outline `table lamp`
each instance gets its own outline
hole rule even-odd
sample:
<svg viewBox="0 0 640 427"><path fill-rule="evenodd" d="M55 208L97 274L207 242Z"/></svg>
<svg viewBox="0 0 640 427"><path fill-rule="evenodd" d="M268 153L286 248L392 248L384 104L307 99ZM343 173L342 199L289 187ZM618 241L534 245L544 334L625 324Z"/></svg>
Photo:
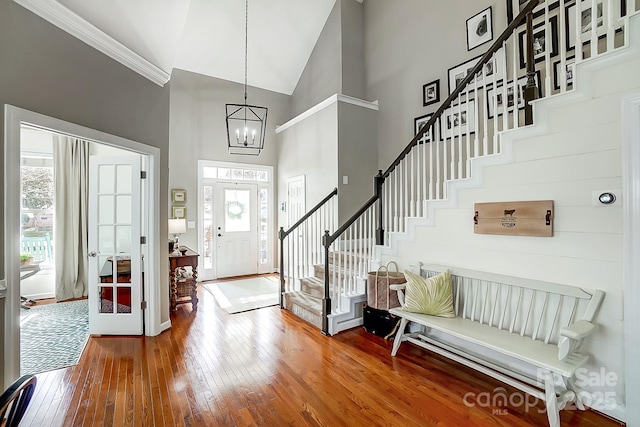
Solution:
<svg viewBox="0 0 640 427"><path fill-rule="evenodd" d="M168 219L168 230L169 234L174 234L174 242L172 255L181 255L179 249L179 235L186 232L186 221L183 217L178 219Z"/></svg>

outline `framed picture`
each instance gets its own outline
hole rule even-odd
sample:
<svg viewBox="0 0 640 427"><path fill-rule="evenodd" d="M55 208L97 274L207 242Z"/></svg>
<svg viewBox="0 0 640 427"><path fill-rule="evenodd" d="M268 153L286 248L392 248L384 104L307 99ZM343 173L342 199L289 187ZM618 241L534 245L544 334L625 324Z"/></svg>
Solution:
<svg viewBox="0 0 640 427"><path fill-rule="evenodd" d="M517 93L514 97L514 88L513 81L507 83L506 91L502 85L497 86L497 90L492 87L489 88L486 93L487 107L487 115L488 119L493 118L497 112L499 116L505 113L505 108L507 112L513 112L516 105L519 110L525 107L524 96L524 92L528 78L525 76L517 80ZM535 76L536 86L538 89L538 97L542 97L542 89L540 85L540 71L537 71ZM506 100L505 97L505 91L506 93Z"/></svg>
<svg viewBox="0 0 640 427"><path fill-rule="evenodd" d="M443 138L454 138L459 135L474 133L476 131L475 126L476 105L474 100L469 100L469 101L453 106L444 111L442 118L442 133Z"/></svg>
<svg viewBox="0 0 640 427"><path fill-rule="evenodd" d="M175 203L182 203L186 202L186 190L178 189L172 189L172 202Z"/></svg>
<svg viewBox="0 0 640 427"><path fill-rule="evenodd" d="M493 58L483 66L483 74L478 82L478 87L482 87L484 82L489 83L498 82L504 80L505 64L505 49L503 46L495 53ZM461 64L451 68L448 71L448 79L449 95L461 83L472 70L482 57L478 56Z"/></svg>
<svg viewBox="0 0 640 427"><path fill-rule="evenodd" d="M576 12L577 8L575 2L565 7L566 31L565 37L566 43L566 49L570 50L575 48L576 36L576 25L577 21ZM590 44L592 23L591 8L591 1L581 0L583 9L581 13L580 21L581 29L581 37L583 44ZM606 35L606 29L604 26L603 2L599 1L596 5L597 16L596 21L596 30L598 37L602 37Z"/></svg>
<svg viewBox="0 0 640 427"><path fill-rule="evenodd" d="M467 47L469 51L479 46L492 40L493 39L492 8L491 6L466 20L467 42Z"/></svg>
<svg viewBox="0 0 640 427"><path fill-rule="evenodd" d="M534 60L536 63L543 60L548 50L551 58L558 55L558 32L557 23L558 19L557 14L549 18L550 35L546 34L544 21L537 23L533 28L533 38ZM519 34L520 68L526 68L526 30L523 29Z"/></svg>
<svg viewBox="0 0 640 427"><path fill-rule="evenodd" d="M572 88L573 83L574 69L575 68L574 57L567 59L567 63L565 64L566 74L566 88L568 89ZM561 72L560 63L562 61L556 61L553 65L553 73L554 89L558 91L561 87L561 77L560 70Z"/></svg>
<svg viewBox="0 0 640 427"><path fill-rule="evenodd" d="M529 0L507 0L507 24L511 23L516 16L525 8ZM534 18L544 14L544 3L546 2L542 2L537 6L533 10ZM556 2L549 9L553 8L553 6L558 7L558 3Z"/></svg>
<svg viewBox="0 0 640 427"><path fill-rule="evenodd" d="M172 218L186 218L186 207L184 206L172 206Z"/></svg>
<svg viewBox="0 0 640 427"><path fill-rule="evenodd" d="M439 94L439 79L430 83L423 85L423 106L426 106L435 103L439 102L440 99Z"/></svg>
<svg viewBox="0 0 640 427"><path fill-rule="evenodd" d="M417 135L423 126L426 125L433 115L433 113L414 118L414 135ZM432 137L431 133L434 129L438 129L440 127L434 125L439 122L436 120L432 129L427 130L423 139L426 139L426 141L431 141Z"/></svg>

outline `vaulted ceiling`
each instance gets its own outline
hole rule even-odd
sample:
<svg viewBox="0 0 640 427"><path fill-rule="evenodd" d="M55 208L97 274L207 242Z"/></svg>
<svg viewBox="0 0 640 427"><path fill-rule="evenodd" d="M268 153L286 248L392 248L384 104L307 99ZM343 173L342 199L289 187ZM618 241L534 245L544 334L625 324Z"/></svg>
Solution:
<svg viewBox="0 0 640 427"><path fill-rule="evenodd" d="M245 2L241 0L88 0L14 0L33 12L161 85L165 84L175 68L244 84L245 70ZM292 93L305 66L336 0L250 0L248 4L248 58L247 77L249 85L287 94Z"/></svg>

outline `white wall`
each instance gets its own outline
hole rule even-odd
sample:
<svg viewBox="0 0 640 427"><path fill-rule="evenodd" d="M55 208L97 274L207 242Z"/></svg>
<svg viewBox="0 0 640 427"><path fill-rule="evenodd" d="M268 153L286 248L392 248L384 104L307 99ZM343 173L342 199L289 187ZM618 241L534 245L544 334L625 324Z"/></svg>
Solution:
<svg viewBox="0 0 640 427"><path fill-rule="evenodd" d="M452 209L436 209L433 218L435 227L416 227L408 241L398 241L397 253L388 249L389 258L400 259L404 265L417 262L436 263L573 285L587 289L602 289L607 293L596 319L598 330L585 344L583 349L592 356L589 365L596 372L602 367L616 374L619 380L615 386L594 389L614 391L618 402L624 402L623 307L622 276L623 242L622 211L624 199L612 206L592 205L592 192L607 190L622 196L621 110L624 98L640 89L640 60L636 54L633 60L616 64L606 58L599 63L604 67L579 64L575 82L585 93L576 100L575 94L539 102L536 106L535 122L543 126L506 133L503 140L513 140L513 160L505 164L483 168L481 188L457 190L457 207ZM550 238L473 234L474 203L547 199L554 200L554 235ZM621 404L612 414L620 417Z"/></svg>

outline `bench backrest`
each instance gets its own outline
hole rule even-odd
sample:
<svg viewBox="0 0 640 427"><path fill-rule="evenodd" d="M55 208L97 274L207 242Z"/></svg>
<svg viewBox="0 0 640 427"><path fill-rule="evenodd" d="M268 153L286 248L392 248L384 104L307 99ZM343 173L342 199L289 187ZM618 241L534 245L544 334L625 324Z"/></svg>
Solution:
<svg viewBox="0 0 640 427"><path fill-rule="evenodd" d="M454 297L454 307L456 315L474 321L544 342L557 344L560 329L580 320L587 320L591 322L604 295L602 291L589 292L577 287L534 280L436 265L422 265L421 274L425 277L430 277L449 269L452 277Z"/></svg>
<svg viewBox="0 0 640 427"><path fill-rule="evenodd" d="M28 253L33 255L35 261L44 261L52 259L52 254L51 241L49 235L33 237L21 237L21 243L22 247L21 249L21 253Z"/></svg>

